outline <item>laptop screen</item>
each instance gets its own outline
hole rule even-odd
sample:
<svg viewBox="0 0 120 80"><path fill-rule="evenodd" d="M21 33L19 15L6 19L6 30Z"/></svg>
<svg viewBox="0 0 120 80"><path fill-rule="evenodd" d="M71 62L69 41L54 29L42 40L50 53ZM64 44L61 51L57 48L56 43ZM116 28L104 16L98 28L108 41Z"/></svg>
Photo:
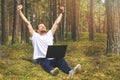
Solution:
<svg viewBox="0 0 120 80"><path fill-rule="evenodd" d="M51 45L53 46L48 46L46 58L60 58L65 57L66 49L67 49L67 45Z"/></svg>

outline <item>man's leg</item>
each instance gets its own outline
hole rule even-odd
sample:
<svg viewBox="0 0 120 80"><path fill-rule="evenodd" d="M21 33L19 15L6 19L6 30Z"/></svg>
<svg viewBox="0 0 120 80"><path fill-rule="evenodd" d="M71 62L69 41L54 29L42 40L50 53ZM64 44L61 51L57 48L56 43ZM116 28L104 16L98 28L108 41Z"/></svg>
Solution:
<svg viewBox="0 0 120 80"><path fill-rule="evenodd" d="M61 59L55 59L51 61L51 62L54 67L58 67L64 72L67 74L69 74L70 69L71 70L64 58L59 58Z"/></svg>
<svg viewBox="0 0 120 80"><path fill-rule="evenodd" d="M57 59L53 59L51 62L54 67L58 67L64 72L70 75L72 75L76 73L80 73L79 72L81 68L81 66L82 65L78 64L72 69L70 68L64 58L61 58Z"/></svg>
<svg viewBox="0 0 120 80"><path fill-rule="evenodd" d="M48 59L44 58L41 59L40 57L38 60L37 58L37 63L41 65L44 70L48 72L52 75L54 76L58 74L59 73L59 69L58 68L54 68L53 70L53 68L50 61Z"/></svg>
<svg viewBox="0 0 120 80"><path fill-rule="evenodd" d="M53 69L50 63L50 61L45 58L39 58L38 60L37 58L37 63L40 64L45 71L49 72Z"/></svg>

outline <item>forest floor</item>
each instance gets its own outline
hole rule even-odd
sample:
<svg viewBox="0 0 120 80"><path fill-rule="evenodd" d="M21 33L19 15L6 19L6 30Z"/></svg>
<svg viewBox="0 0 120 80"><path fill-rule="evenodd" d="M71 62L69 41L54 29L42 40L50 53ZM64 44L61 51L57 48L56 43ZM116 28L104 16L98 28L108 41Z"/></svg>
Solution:
<svg viewBox="0 0 120 80"><path fill-rule="evenodd" d="M120 78L120 56L119 56L115 54L106 54L106 37L105 35L97 34L96 36L96 40L94 41L88 41L87 37L89 37L85 34L81 34L84 35L80 37L80 41L78 42L64 41L66 42L56 43L57 44L67 44L68 46L65 58L71 68L72 68L78 63L82 65L81 69L79 74L74 75L71 77L61 71L60 72L57 76L52 76L43 70L39 64L36 64L32 62L33 49L31 44L22 44L12 45L2 46L2 50L0 54L0 80L119 80Z"/></svg>

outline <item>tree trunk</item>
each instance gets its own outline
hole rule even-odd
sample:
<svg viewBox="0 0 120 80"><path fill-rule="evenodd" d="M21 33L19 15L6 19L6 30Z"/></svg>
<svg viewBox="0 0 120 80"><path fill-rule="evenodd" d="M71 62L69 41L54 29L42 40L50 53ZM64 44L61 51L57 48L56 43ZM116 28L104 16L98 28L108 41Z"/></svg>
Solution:
<svg viewBox="0 0 120 80"><path fill-rule="evenodd" d="M66 0L66 10L65 8L66 12L66 15L67 13L66 18L66 29L65 27L66 31L65 34L65 38L69 37L68 36L68 33L71 26L70 22L71 20L71 16L70 18L71 14L71 6L70 8L71 4L71 0Z"/></svg>
<svg viewBox="0 0 120 80"><path fill-rule="evenodd" d="M19 1L18 0L14 0L14 12L13 25L12 38L12 44L14 44L18 43L19 39L18 34L18 26L19 14L18 16L16 8L17 6Z"/></svg>
<svg viewBox="0 0 120 80"><path fill-rule="evenodd" d="M26 40L25 31L26 33L25 29L26 27L22 19L21 30L21 43L26 43ZM21 0L21 2L23 6L23 7L22 11L25 16L26 9L25 11L25 5L26 7L25 3L26 5L25 0Z"/></svg>
<svg viewBox="0 0 120 80"><path fill-rule="evenodd" d="M107 30L108 28L107 37L107 51L105 52L110 53L115 53L120 54L120 34L119 36L120 32L120 22L119 18L120 20L119 9L120 11L119 6L120 5L119 0L106 0L106 4L107 18Z"/></svg>
<svg viewBox="0 0 120 80"><path fill-rule="evenodd" d="M58 40L63 41L64 39L64 33L65 21L65 12L64 10L64 14L60 23L58 26L59 26L58 29L57 34L56 32L57 38L57 42ZM66 0L57 0L56 6L57 8L57 15L61 14L60 13L59 10L60 6L64 6L64 3ZM64 7L64 8L65 8L66 7Z"/></svg>
<svg viewBox="0 0 120 80"><path fill-rule="evenodd" d="M99 9L98 22L98 33L101 33L101 1L99 0Z"/></svg>
<svg viewBox="0 0 120 80"><path fill-rule="evenodd" d="M66 20L67 16L66 11L66 7L67 3L66 5L67 1L68 0L64 0L64 4L63 2L64 6L65 10L64 8L65 12L64 10L64 19L63 17L64 21L63 19L63 24L62 37L63 37L62 40L65 40L65 36L66 26L67 28L66 24Z"/></svg>
<svg viewBox="0 0 120 80"><path fill-rule="evenodd" d="M76 0L76 15L75 13L76 17L76 38L78 42L79 40L80 33L79 26L80 28L79 24L80 20L79 22L80 18L79 13L80 9L79 11L79 5L80 1L78 0Z"/></svg>
<svg viewBox="0 0 120 80"><path fill-rule="evenodd" d="M2 31L1 38L2 36L1 40L1 44L4 45L8 43L8 35L9 31L8 33L9 29L7 25L8 24L7 21L7 0L1 0L1 9L2 7L1 14L1 21Z"/></svg>
<svg viewBox="0 0 120 80"><path fill-rule="evenodd" d="M94 3L93 5L94 0L90 0L90 5L89 18L89 40L92 41L94 40L94 29L93 18L94 20L93 15L93 7Z"/></svg>
<svg viewBox="0 0 120 80"><path fill-rule="evenodd" d="M51 29L53 22L53 11L51 10L53 10L52 6L53 8L53 1L51 0L49 0L49 29Z"/></svg>
<svg viewBox="0 0 120 80"><path fill-rule="evenodd" d="M27 27L25 27L25 33L26 43L29 43L29 32ZM28 7L27 3L27 0L25 0L25 15L27 19L28 17L28 12L27 5Z"/></svg>
<svg viewBox="0 0 120 80"><path fill-rule="evenodd" d="M78 40L76 38L76 0L72 0L72 40L74 41Z"/></svg>

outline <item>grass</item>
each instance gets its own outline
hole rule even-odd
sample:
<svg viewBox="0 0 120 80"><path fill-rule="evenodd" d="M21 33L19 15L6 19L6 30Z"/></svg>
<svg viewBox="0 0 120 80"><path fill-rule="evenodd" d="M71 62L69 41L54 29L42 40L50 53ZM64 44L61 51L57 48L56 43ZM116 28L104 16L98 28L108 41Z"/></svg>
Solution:
<svg viewBox="0 0 120 80"><path fill-rule="evenodd" d="M120 78L120 56L119 56L115 54L110 54L106 55L105 53L106 45L106 35L96 34L96 40L91 42L92 41L88 41L87 38L87 33L82 33L81 37L81 41L77 42L69 42L71 41L58 43L56 44L66 44L68 45L66 57L65 58L68 63L68 64L72 69L76 64L80 63L82 66L80 73L71 77L61 71L60 72L57 76L52 76L50 75L42 69L40 65L38 64L33 63L32 60L33 50L32 45L28 44L22 44L12 45L2 46L2 49L0 57L0 80L119 80ZM86 37L84 37L85 35Z"/></svg>

